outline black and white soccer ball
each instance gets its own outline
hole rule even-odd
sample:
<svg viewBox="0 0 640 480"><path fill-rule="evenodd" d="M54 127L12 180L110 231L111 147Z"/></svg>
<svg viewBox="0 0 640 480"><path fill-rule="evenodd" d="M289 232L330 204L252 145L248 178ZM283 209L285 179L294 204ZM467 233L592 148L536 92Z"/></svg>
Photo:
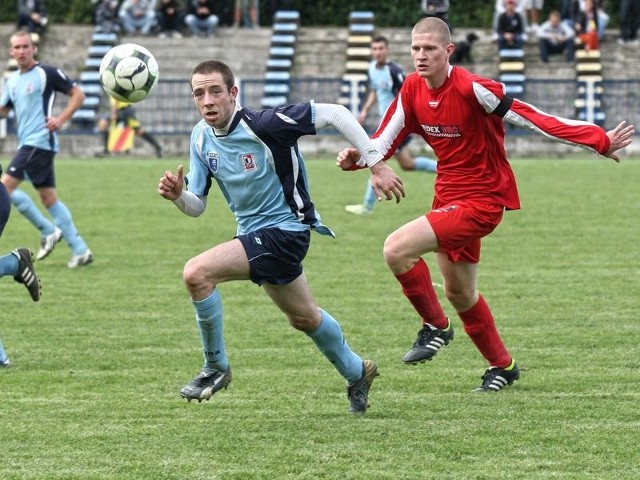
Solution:
<svg viewBox="0 0 640 480"><path fill-rule="evenodd" d="M154 55L147 49L137 44L125 43L116 46L109 50L103 58L99 69L101 85L108 95L116 100L135 103L145 99L152 91L157 84L159 76L159 67Z"/></svg>

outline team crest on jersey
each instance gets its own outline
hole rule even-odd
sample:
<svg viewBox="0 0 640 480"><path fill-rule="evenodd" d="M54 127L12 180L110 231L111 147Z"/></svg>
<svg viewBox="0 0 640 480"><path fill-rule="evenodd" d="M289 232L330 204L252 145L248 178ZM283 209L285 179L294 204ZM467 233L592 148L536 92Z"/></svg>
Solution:
<svg viewBox="0 0 640 480"><path fill-rule="evenodd" d="M215 171L216 173L218 168L219 154L218 154L214 152L207 152L207 156L210 170L215 173Z"/></svg>
<svg viewBox="0 0 640 480"><path fill-rule="evenodd" d="M241 154L240 157L242 163L242 167L245 172L252 172L257 170L257 165L256 163L254 154L250 153L245 153L247 154Z"/></svg>

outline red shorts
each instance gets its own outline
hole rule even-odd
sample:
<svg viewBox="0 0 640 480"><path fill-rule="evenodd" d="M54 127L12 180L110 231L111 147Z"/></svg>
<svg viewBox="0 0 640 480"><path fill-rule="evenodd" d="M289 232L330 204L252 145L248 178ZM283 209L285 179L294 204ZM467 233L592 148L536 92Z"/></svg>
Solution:
<svg viewBox="0 0 640 480"><path fill-rule="evenodd" d="M434 199L432 211L426 214L427 219L434 231L439 245L438 252L446 253L450 261L455 262L461 261L471 263L478 263L480 258L481 238L491 233L498 225L502 218L504 210L502 206L475 201L461 201L443 204Z"/></svg>

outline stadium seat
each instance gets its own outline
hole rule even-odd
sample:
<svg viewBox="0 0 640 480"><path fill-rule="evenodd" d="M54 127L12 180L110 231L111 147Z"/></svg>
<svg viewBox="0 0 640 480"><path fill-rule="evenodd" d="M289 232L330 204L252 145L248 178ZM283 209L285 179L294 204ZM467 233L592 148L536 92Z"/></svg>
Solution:
<svg viewBox="0 0 640 480"><path fill-rule="evenodd" d="M601 107L601 100L599 99L593 99L589 100L584 98L578 98L574 100L574 106L579 109L584 109L588 107L589 106L595 109L600 109Z"/></svg>
<svg viewBox="0 0 640 480"><path fill-rule="evenodd" d="M294 45L296 41L296 36L294 35L275 34L271 36L271 46L285 46L290 47Z"/></svg>
<svg viewBox="0 0 640 480"><path fill-rule="evenodd" d="M114 33L99 32L95 32L92 36L91 40L93 45L104 45L115 46L119 42L118 35Z"/></svg>
<svg viewBox="0 0 640 480"><path fill-rule="evenodd" d="M342 77L340 92L339 103L347 107L352 113L357 114L359 111L366 92L367 73L371 57L371 50L370 46L375 27L375 13L371 11L350 11L348 18L348 44L346 53L345 72Z"/></svg>
<svg viewBox="0 0 640 480"><path fill-rule="evenodd" d="M295 55L295 45L300 23L300 15L298 11L290 10L278 10L274 15L271 40L269 51L269 57L266 64L265 82L263 88L262 108L267 108L279 106L287 103L290 90L291 71L293 67L293 59Z"/></svg>
<svg viewBox="0 0 640 480"><path fill-rule="evenodd" d="M346 51L348 58L353 60L358 59L363 59L369 61L371 57L371 48L368 46L364 47L348 47Z"/></svg>
<svg viewBox="0 0 640 480"><path fill-rule="evenodd" d="M100 100L98 97L94 96L86 96L84 100L81 108L86 109L95 109L99 108L100 104Z"/></svg>
<svg viewBox="0 0 640 480"><path fill-rule="evenodd" d="M369 47L371 40L371 35L349 35L348 38L348 47Z"/></svg>
<svg viewBox="0 0 640 480"><path fill-rule="evenodd" d="M578 62L575 67L578 75L585 73L588 74L600 74L602 71L602 66L600 62Z"/></svg>
<svg viewBox="0 0 640 480"><path fill-rule="evenodd" d="M363 33L373 34L374 30L374 26L373 25L363 24L352 24L354 25L350 25L349 30L350 28L350 33L365 34Z"/></svg>
<svg viewBox="0 0 640 480"><path fill-rule="evenodd" d="M74 113L72 117L72 123L78 127L84 129L89 130L93 130L97 121L98 116L96 110L92 109L85 109L81 108Z"/></svg>
<svg viewBox="0 0 640 480"><path fill-rule="evenodd" d="M261 104L263 108L272 108L287 104L288 100L286 96L273 96L269 97L263 97Z"/></svg>
<svg viewBox="0 0 640 480"><path fill-rule="evenodd" d="M351 73L354 72L366 72L368 68L369 62L370 61L354 60L347 60L346 65L346 70Z"/></svg>
<svg viewBox="0 0 640 480"><path fill-rule="evenodd" d="M91 84L85 83L81 83L80 86L86 96L100 96L103 94L103 90L101 85L100 84L92 83Z"/></svg>
<svg viewBox="0 0 640 480"><path fill-rule="evenodd" d="M580 62L583 61L600 61L601 57L600 50L592 50L578 49L575 54L576 61Z"/></svg>
<svg viewBox="0 0 640 480"><path fill-rule="evenodd" d="M270 71L284 71L289 72L292 66L292 61L289 59L283 59L273 58L267 60L267 69Z"/></svg>
<svg viewBox="0 0 640 480"><path fill-rule="evenodd" d="M290 92L290 88L288 84L280 83L266 83L264 86L264 92L265 96L288 96L289 92Z"/></svg>
<svg viewBox="0 0 640 480"><path fill-rule="evenodd" d="M93 45L89 47L89 52L88 50L89 57L93 57L102 58L112 47L109 45Z"/></svg>
<svg viewBox="0 0 640 480"><path fill-rule="evenodd" d="M269 71L265 73L265 80L268 84L268 82L289 82L291 78L290 72L279 72Z"/></svg>
<svg viewBox="0 0 640 480"><path fill-rule="evenodd" d="M80 73L80 82L83 84L100 84L100 76L99 72L95 71L85 71Z"/></svg>
<svg viewBox="0 0 640 480"><path fill-rule="evenodd" d="M300 12L293 10L278 10L274 16L274 23L280 22L293 23L300 24Z"/></svg>
<svg viewBox="0 0 640 480"><path fill-rule="evenodd" d="M295 51L294 47L270 47L269 52L270 58L293 58Z"/></svg>
<svg viewBox="0 0 640 480"><path fill-rule="evenodd" d="M94 57L90 57L85 60L84 66L85 70L99 70L101 63L102 59L100 58Z"/></svg>

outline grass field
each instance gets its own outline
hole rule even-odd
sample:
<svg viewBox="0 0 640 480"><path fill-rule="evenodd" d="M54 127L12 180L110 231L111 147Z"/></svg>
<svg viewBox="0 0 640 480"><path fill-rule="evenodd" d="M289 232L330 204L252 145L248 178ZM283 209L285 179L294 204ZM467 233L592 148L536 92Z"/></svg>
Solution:
<svg viewBox="0 0 640 480"><path fill-rule="evenodd" d="M233 236L236 227L217 190L210 198L208 211L199 219L188 218L156 194L157 179L166 168L174 169L178 160L58 160L59 190L96 257L93 265L72 271L65 267L71 252L62 242L48 259L37 265L43 284L43 299L34 305L25 290L6 276L0 283L0 335L14 364L0 373L0 479L581 479L640 479L638 448L640 441L640 302L639 228L640 200L640 161L627 161L618 165L586 155L587 159L513 161L524 207L521 211L507 213L500 227L484 243L479 286L493 310L502 336L524 370L520 382L497 394L472 394L486 366L448 305L444 306L458 332L456 338L432 363L405 367L400 360L415 338L420 323L381 258L383 240L395 227L423 213L431 201L433 176L417 173L403 174L408 196L400 205L382 203L369 218L350 216L342 208L361 199L367 173L341 173L328 161L308 161L314 200L325 221L337 234L335 241L315 234L305 268L318 303L338 318L354 351L377 362L381 373L370 393L371 409L363 416L350 416L342 379L305 336L291 329L260 288L246 281L220 285L226 316L225 330L234 379L229 388L201 404L181 400L177 390L199 370L202 360L193 311L181 278L182 266L189 257ZM1 253L23 245L37 249L38 235L15 209L1 240ZM431 256L427 257L435 282L440 282Z"/></svg>

